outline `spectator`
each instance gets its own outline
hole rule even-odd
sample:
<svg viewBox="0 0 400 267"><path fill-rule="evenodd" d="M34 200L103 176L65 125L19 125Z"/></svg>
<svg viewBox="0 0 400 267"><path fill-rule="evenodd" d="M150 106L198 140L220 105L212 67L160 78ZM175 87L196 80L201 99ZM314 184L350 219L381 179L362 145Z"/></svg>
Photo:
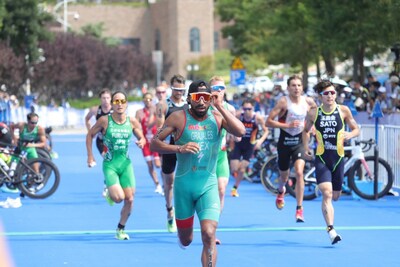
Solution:
<svg viewBox="0 0 400 267"><path fill-rule="evenodd" d="M239 95L235 93L233 96L233 98L230 102L229 100L229 104L230 104L236 109L234 110L239 110L241 108L242 102Z"/></svg>
<svg viewBox="0 0 400 267"><path fill-rule="evenodd" d="M369 86L369 92L370 96L369 103L369 110L372 110L375 102L378 96L378 89L381 88L381 84L381 83L377 81L373 81ZM385 89L385 93L386 92L386 88L383 87Z"/></svg>
<svg viewBox="0 0 400 267"><path fill-rule="evenodd" d="M367 109L367 105L369 102L369 94L368 89L367 89L361 85L361 83L357 81L357 82L354 83L354 87L353 94L355 97L355 101L354 103L356 107L357 111L366 111Z"/></svg>
<svg viewBox="0 0 400 267"><path fill-rule="evenodd" d="M390 77L391 88L392 88L391 96L392 103L391 103L394 110L400 109L400 91L399 80L400 80L398 76L393 75L393 76Z"/></svg>
<svg viewBox="0 0 400 267"><path fill-rule="evenodd" d="M391 113L393 108L392 109L392 104L391 99L387 97L387 95L386 88L382 86L378 88L378 94L377 101L379 101L381 109L383 113Z"/></svg>

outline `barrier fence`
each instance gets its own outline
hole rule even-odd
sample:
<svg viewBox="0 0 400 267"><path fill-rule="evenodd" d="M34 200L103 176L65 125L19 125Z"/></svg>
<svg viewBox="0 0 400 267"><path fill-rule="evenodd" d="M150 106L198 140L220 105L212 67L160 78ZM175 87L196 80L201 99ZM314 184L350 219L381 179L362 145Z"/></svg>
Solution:
<svg viewBox="0 0 400 267"><path fill-rule="evenodd" d="M400 114L392 114L384 117L381 123L385 123L378 126L378 139L379 156L386 160L392 168L394 176L394 187L400 189L400 126L395 126L400 124ZM79 109L58 107L56 108L49 108L41 105L36 112L40 115L39 124L43 126L49 126L63 128L74 128L78 129L85 128L84 118L90 109ZM375 125L373 124L374 120L370 118L367 113L359 113L354 117L361 128L360 140L375 139ZM16 122L26 121L26 116L31 110L22 107L10 111L10 121L15 123ZM135 116L136 110L144 106L140 103L129 103L128 108L128 116ZM372 149L365 154L373 156L374 150ZM278 133L276 129L275 133Z"/></svg>

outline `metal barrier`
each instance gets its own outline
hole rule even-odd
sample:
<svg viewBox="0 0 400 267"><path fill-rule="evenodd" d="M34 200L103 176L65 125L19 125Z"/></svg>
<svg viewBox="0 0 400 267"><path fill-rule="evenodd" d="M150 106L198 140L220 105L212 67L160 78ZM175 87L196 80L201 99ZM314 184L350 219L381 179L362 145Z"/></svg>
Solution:
<svg viewBox="0 0 400 267"><path fill-rule="evenodd" d="M386 125L380 125L378 128L378 142L379 156L387 161L391 167L393 171L394 177L394 182L393 187L400 188L400 126ZM375 139L375 125L370 125L360 125L360 135L359 139L362 140ZM365 154L367 155L373 155L373 149L372 149Z"/></svg>

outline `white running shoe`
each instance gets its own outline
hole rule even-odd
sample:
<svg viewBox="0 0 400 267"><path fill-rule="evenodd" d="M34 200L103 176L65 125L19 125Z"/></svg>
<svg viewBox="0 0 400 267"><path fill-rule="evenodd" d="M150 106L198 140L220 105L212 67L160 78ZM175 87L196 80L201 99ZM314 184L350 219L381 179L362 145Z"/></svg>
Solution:
<svg viewBox="0 0 400 267"><path fill-rule="evenodd" d="M342 240L340 235L337 234L335 230L336 229L333 229L328 232L331 242L332 246L333 245L337 243Z"/></svg>
<svg viewBox="0 0 400 267"><path fill-rule="evenodd" d="M161 185L159 183L156 187L155 191L154 192L159 194L163 196L164 196L164 191Z"/></svg>
<svg viewBox="0 0 400 267"><path fill-rule="evenodd" d="M102 192L102 196L105 198L107 195L108 190L106 186L105 185Z"/></svg>
<svg viewBox="0 0 400 267"><path fill-rule="evenodd" d="M1 201L0 203L0 207L5 208L10 208L9 203L6 201Z"/></svg>
<svg viewBox="0 0 400 267"><path fill-rule="evenodd" d="M10 208L18 208L22 206L22 203L20 198L19 197L15 199L9 198L7 198L6 202L8 202Z"/></svg>

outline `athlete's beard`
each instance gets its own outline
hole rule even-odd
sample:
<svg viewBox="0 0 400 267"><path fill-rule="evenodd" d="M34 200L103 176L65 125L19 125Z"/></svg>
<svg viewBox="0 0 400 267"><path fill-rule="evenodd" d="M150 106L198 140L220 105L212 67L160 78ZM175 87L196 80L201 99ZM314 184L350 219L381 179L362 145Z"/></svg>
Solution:
<svg viewBox="0 0 400 267"><path fill-rule="evenodd" d="M191 111L193 115L196 115L194 116L200 119L204 117L207 113L208 109L205 109L205 111L201 111L201 112L198 111L192 107L191 106Z"/></svg>

